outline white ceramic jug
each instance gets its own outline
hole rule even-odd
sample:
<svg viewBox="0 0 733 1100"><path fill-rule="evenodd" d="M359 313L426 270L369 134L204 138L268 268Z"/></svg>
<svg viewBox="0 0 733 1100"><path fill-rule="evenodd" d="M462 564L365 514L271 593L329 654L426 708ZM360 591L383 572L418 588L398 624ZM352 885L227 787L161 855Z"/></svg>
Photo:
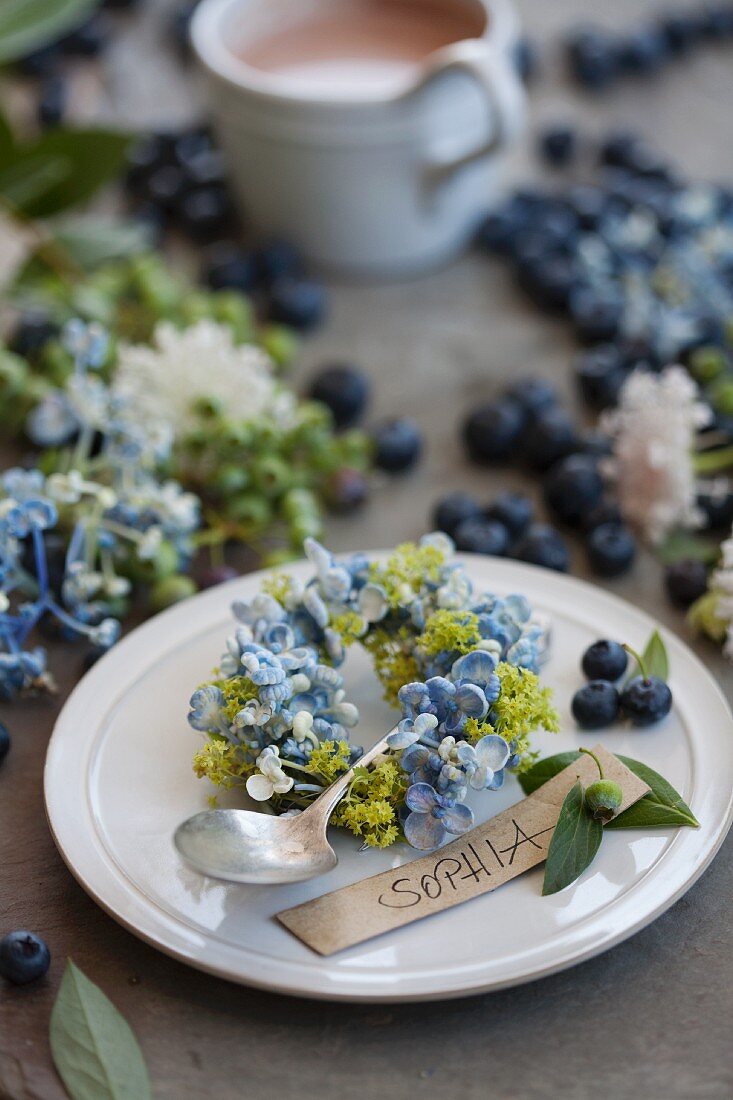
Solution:
<svg viewBox="0 0 733 1100"><path fill-rule="evenodd" d="M521 129L525 96L512 61L518 25L510 0L474 0L483 30L482 36L452 43L431 53L410 72L409 81L335 95L296 90L276 73L258 71L238 57L248 37L272 28L293 15L293 0L202 0L192 24L193 46L207 74L213 119L229 164L233 186L249 223L259 233L283 237L296 243L310 260L325 269L359 275L398 275L422 270L447 260L466 245L480 216L497 198L497 174L505 151ZM413 0L417 3L449 4L457 0ZM325 0L298 0L300 18L305 4Z"/></svg>

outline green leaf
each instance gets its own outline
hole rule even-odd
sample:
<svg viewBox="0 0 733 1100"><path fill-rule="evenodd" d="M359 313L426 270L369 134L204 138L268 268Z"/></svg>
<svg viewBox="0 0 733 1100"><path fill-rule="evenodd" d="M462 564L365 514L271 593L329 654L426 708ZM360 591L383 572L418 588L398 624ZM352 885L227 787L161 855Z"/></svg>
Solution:
<svg viewBox="0 0 733 1100"><path fill-rule="evenodd" d="M85 217L65 220L54 227L54 239L78 266L87 270L91 270L103 263L136 254L149 248L151 241L150 232L140 223L117 220Z"/></svg>
<svg viewBox="0 0 733 1100"><path fill-rule="evenodd" d="M12 129L8 120L4 113L0 109L0 165L2 165L11 154L15 146L15 138Z"/></svg>
<svg viewBox="0 0 733 1100"><path fill-rule="evenodd" d="M39 155L26 157L12 161L0 169L0 196L9 207L22 214L35 203L42 200L57 186L66 180L72 167L67 158Z"/></svg>
<svg viewBox="0 0 733 1100"><path fill-rule="evenodd" d="M539 760L531 767L518 776L519 782L525 794L529 795L539 788L546 782L579 758L580 753L576 751L567 751Z"/></svg>
<svg viewBox="0 0 733 1100"><path fill-rule="evenodd" d="M644 650L641 654L647 676L656 677L666 682L669 676L669 661L666 647L658 630L655 629L650 637ZM641 674L640 666L636 661L634 668L629 675L626 682Z"/></svg>
<svg viewBox="0 0 733 1100"><path fill-rule="evenodd" d="M633 759L618 755L618 759L624 764L650 787L650 791L641 799L608 823L605 827L614 829L668 826L686 826L699 827L699 823L688 806L671 784L655 771L646 765Z"/></svg>
<svg viewBox="0 0 733 1100"><path fill-rule="evenodd" d="M149 1077L139 1046L129 1026L102 991L93 983L69 960L51 1016L50 1039L54 1064L72 1100L151 1100Z"/></svg>
<svg viewBox="0 0 733 1100"><path fill-rule="evenodd" d="M22 202L13 202L26 216L34 218L47 217L87 200L106 182L118 175L123 165L127 147L131 139L130 134L102 129L73 129L57 128L47 132L36 141L21 148L5 167L5 173L14 167L16 171L36 171L38 165L48 161L64 166L64 174L51 185Z"/></svg>
<svg viewBox="0 0 733 1100"><path fill-rule="evenodd" d="M692 559L711 565L716 563L720 555L720 543L715 537L696 535L689 532L679 531L670 535L656 550L658 556L664 565L671 565L685 559Z"/></svg>
<svg viewBox="0 0 733 1100"><path fill-rule="evenodd" d="M542 892L543 896L554 894L574 882L592 862L599 848L603 834L603 826L586 810L582 783L578 780L568 793L564 801L549 845Z"/></svg>
<svg viewBox="0 0 733 1100"><path fill-rule="evenodd" d="M0 64L20 58L54 40L81 24L99 0L2 0L0 7Z"/></svg>

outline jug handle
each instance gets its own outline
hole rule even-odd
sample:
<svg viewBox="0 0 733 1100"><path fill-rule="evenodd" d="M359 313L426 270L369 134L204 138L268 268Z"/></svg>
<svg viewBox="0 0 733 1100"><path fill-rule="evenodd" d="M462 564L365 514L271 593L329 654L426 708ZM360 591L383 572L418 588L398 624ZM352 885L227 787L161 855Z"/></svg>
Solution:
<svg viewBox="0 0 733 1100"><path fill-rule="evenodd" d="M474 78L485 92L494 120L491 133L479 146L454 158L430 160L424 166L427 181L434 186L442 183L463 169L496 153L510 144L522 129L525 113L525 94L523 86L506 49L499 49L488 41L479 39L460 42L436 51L424 75L408 94L418 94L450 72L463 72Z"/></svg>

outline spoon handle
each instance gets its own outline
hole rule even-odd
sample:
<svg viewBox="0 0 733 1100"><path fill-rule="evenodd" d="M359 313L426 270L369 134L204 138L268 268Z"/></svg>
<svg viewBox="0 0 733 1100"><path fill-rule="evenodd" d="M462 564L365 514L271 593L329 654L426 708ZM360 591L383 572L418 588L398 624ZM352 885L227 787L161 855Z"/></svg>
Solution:
<svg viewBox="0 0 733 1100"><path fill-rule="evenodd" d="M354 776L354 767L367 765L376 757L387 749L387 737L390 735L386 735L361 756L354 766L332 783L303 813L312 816L323 816L327 821L334 809L345 793Z"/></svg>

